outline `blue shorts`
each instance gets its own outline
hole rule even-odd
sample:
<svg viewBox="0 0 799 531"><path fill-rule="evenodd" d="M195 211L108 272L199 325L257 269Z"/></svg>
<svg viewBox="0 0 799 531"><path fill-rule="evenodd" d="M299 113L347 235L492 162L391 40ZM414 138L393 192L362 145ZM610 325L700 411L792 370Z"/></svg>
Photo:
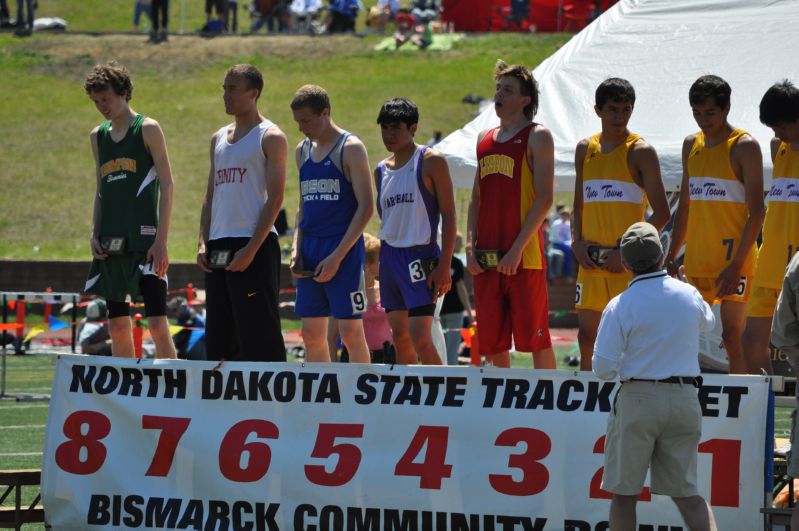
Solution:
<svg viewBox="0 0 799 531"><path fill-rule="evenodd" d="M342 261L336 274L330 281L322 283L310 278L299 278L296 285L297 289L295 312L302 317L325 317L332 316L338 319L360 319L366 308L364 284L365 254L364 241L361 236L356 242ZM320 238L304 235L300 249L304 270L313 271L321 261L331 254L340 242L340 238Z"/></svg>
<svg viewBox="0 0 799 531"><path fill-rule="evenodd" d="M434 304L433 290L427 284L427 275L422 266L424 260L440 256L440 249L436 243L426 245L403 248L392 247L385 242L381 242L379 269L381 304L387 311L408 310L422 306Z"/></svg>

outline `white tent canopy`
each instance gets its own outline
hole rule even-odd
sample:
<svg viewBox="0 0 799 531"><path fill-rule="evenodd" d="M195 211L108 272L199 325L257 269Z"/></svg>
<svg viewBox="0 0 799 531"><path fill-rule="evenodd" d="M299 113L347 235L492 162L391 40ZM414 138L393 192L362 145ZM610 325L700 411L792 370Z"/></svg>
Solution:
<svg viewBox="0 0 799 531"><path fill-rule="evenodd" d="M540 108L535 120L549 128L554 135L556 191L574 191L574 149L578 141L599 131L600 123L593 110L595 88L608 76L629 79L636 91L636 105L629 127L657 149L667 190L677 190L681 177L681 148L685 136L698 130L688 102L688 88L700 75L713 74L723 77L732 87L730 123L748 131L760 142L763 153L766 179L772 174L769 143L773 133L759 122L759 102L769 85L786 78L799 84L799 0L621 0L535 69L534 74L540 85ZM456 187L472 187L476 164L475 149L476 137L481 130L499 125L494 109L492 105L470 123L446 137L436 148L446 154Z"/></svg>

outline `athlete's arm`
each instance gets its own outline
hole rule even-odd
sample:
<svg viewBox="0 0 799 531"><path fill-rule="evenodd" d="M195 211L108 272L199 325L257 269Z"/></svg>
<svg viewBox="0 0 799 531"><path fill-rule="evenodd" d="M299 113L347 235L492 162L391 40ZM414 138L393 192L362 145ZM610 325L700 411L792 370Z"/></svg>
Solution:
<svg viewBox="0 0 799 531"><path fill-rule="evenodd" d="M174 184L164 135L159 123L148 117L142 124L142 134L145 145L153 159L160 189L158 227L154 243L147 252L146 261L151 261L156 274L161 278L165 275L169 266L168 249L167 245L173 201Z"/></svg>
<svg viewBox="0 0 799 531"><path fill-rule="evenodd" d="M266 159L266 183L267 199L262 208L253 234L247 244L236 252L226 270L237 272L245 271L251 264L257 252L271 231L283 203L286 175L286 168L288 147L286 135L274 124L265 133L262 140L262 149Z"/></svg>
<svg viewBox="0 0 799 531"><path fill-rule="evenodd" d="M646 193L649 204L653 211L648 220L659 232L668 222L670 217L669 206L662 179L658 157L654 148L641 139L632 146L629 154L630 162L633 170L632 174Z"/></svg>
<svg viewBox="0 0 799 531"><path fill-rule="evenodd" d="M592 245L597 245L596 242L583 240L582 233L582 217L584 204L583 189L583 165L588 146L588 139L583 139L577 145L575 151L575 179L574 196L571 227L572 233L572 251L580 267L587 269L594 269L598 267L590 258L588 252L588 247Z"/></svg>
<svg viewBox="0 0 799 531"><path fill-rule="evenodd" d="M210 152L210 166L206 190L201 212L198 246L197 263L202 270L206 272L211 272L207 259L207 250L206 245L210 235L210 229L212 205L213 200L215 168L214 165L214 153L216 142L216 133L211 137Z"/></svg>
<svg viewBox="0 0 799 531"><path fill-rule="evenodd" d="M475 253L477 236L477 230L480 200L479 186L480 180L479 157L478 158L478 166L475 172L475 177L467 215L467 233L466 237L465 250L467 258L467 270L473 275L477 275L485 271L480 266L475 257ZM476 147L479 146L489 130L484 130L478 136Z"/></svg>
<svg viewBox="0 0 799 531"><path fill-rule="evenodd" d="M453 185L446 160L443 154L434 150L426 150L422 165L423 179L426 186L430 183L433 189L427 188L435 197L442 217L442 236L441 253L438 264L434 271L428 276L427 283L434 291L434 297L442 296L451 289L452 282L451 275L451 263L455 244L457 229L456 214Z"/></svg>
<svg viewBox="0 0 799 531"><path fill-rule="evenodd" d="M315 279L320 282L327 282L334 277L343 259L361 235L373 213L374 209L370 167L365 146L359 139L351 136L347 140L343 148L343 161L345 176L350 180L356 200L358 204L356 211L347 229L340 242L333 252L319 263L315 271Z"/></svg>
<svg viewBox="0 0 799 531"><path fill-rule="evenodd" d="M100 234L100 200L101 176L99 166L99 151L97 137L99 127L95 127L90 134L90 141L95 162L96 188L93 204L92 233L90 239L90 246L93 258L101 260L105 259L108 255L103 250L99 240Z"/></svg>
<svg viewBox="0 0 799 531"><path fill-rule="evenodd" d="M717 297L721 298L735 293L740 281L740 273L755 242L760 231L765 215L765 210L763 198L763 170L762 155L758 142L752 137L744 134L732 148L730 154L731 163L736 174L744 184L745 198L749 214L741 235L740 242L731 262L721 273L714 283L718 287Z"/></svg>
<svg viewBox="0 0 799 531"><path fill-rule="evenodd" d="M542 126L535 126L528 139L527 152L527 159L532 161L535 191L536 195L524 223L511 248L500 261L497 267L497 272L508 275L515 275L519 266L524 249L529 243L535 234L540 228L552 205L554 189L554 142L550 131Z"/></svg>
<svg viewBox="0 0 799 531"><path fill-rule="evenodd" d="M780 139L775 137L771 140L770 144L770 148L772 164L775 161L777 154L779 150L779 146L781 145L781 141Z"/></svg>
<svg viewBox="0 0 799 531"><path fill-rule="evenodd" d="M687 231L688 216L690 207L690 197L689 180L687 164L688 159L697 134L687 136L684 141L682 151L682 175L678 207L675 213L670 246L665 258L666 267L669 275L678 278L679 268L676 259L684 243Z"/></svg>
<svg viewBox="0 0 799 531"><path fill-rule="evenodd" d="M290 270L295 279L303 275L296 274L303 271L303 265L301 253L302 243L302 230L300 227L303 216L304 203L301 189L299 195L298 209L295 216L295 229L292 244L292 250L290 262ZM301 166L301 153L303 142L302 140L295 149L295 161L298 172Z"/></svg>

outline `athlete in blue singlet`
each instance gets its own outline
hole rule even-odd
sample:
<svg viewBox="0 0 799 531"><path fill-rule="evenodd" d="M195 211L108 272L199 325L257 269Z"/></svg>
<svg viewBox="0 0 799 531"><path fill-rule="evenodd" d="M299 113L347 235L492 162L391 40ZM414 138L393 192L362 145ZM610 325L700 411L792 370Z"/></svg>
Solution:
<svg viewBox="0 0 799 531"><path fill-rule="evenodd" d="M441 359L433 343L431 331L436 300L451 288L450 266L456 237L456 224L453 188L446 161L443 154L413 142L419 115L417 106L409 100L400 98L384 103L377 118L384 144L391 155L380 163L375 170L375 180L378 193L378 210L381 217L381 249L380 258L381 300L391 325L398 363L415 364L419 358L425 364L441 364ZM442 250L437 243L439 217L442 221Z"/></svg>
<svg viewBox="0 0 799 531"><path fill-rule="evenodd" d="M331 361L327 340L327 318L332 315L338 320L341 338L349 353L350 361L368 363L370 356L363 329L362 316L366 308L364 285L365 254L362 234L372 214L373 202L366 149L360 140L336 126L331 117L329 96L323 88L307 84L298 90L291 103L294 118L306 138L296 147L296 161L300 176L300 197L291 268L297 279L296 313L302 317L302 333L308 361Z"/></svg>

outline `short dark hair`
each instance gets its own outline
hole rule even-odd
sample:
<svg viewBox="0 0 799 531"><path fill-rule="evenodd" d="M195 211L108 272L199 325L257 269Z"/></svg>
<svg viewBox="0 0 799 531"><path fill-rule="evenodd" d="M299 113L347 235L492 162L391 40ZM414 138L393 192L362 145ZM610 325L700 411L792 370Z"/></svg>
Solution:
<svg viewBox="0 0 799 531"><path fill-rule="evenodd" d="M704 103L711 97L719 108L723 109L727 108L730 104L731 86L723 79L714 75L704 75L697 79L692 85L689 90L689 101L691 105L695 105Z"/></svg>
<svg viewBox="0 0 799 531"><path fill-rule="evenodd" d="M264 86L264 81L261 73L255 66L248 64L238 64L229 68L226 73L226 77L231 76L239 77L245 80L248 89L257 89L257 100L260 96Z"/></svg>
<svg viewBox="0 0 799 531"><path fill-rule="evenodd" d="M607 101L612 101L620 103L629 103L634 105L636 97L634 88L629 81L621 78L608 78L601 83L597 88L595 94L595 102L597 107L602 108Z"/></svg>
<svg viewBox="0 0 799 531"><path fill-rule="evenodd" d="M771 86L766 92L762 98L759 106L760 120L763 124L769 127L774 127L783 124L796 122L799 118L799 89L788 80L786 79Z"/></svg>
<svg viewBox="0 0 799 531"><path fill-rule="evenodd" d="M494 74L495 81L499 81L501 77L509 77L517 79L520 85L520 91L522 95L531 97L531 102L524 109L524 114L531 121L537 112L539 104L539 93L538 84L533 75L531 70L523 65L509 65L500 59L496 62Z"/></svg>
<svg viewBox="0 0 799 531"><path fill-rule="evenodd" d="M117 62L113 60L104 64L96 64L87 75L84 85L85 90L90 96L92 92L99 92L111 88L118 96L124 96L129 102L132 98L133 87L129 72L125 67Z"/></svg>
<svg viewBox="0 0 799 531"><path fill-rule="evenodd" d="M394 98L385 102L380 109L377 119L377 124L404 123L409 127L418 123L419 117L418 107L411 100L404 98Z"/></svg>
<svg viewBox="0 0 799 531"><path fill-rule="evenodd" d="M331 107L329 96L325 89L320 86L308 84L301 87L297 91L293 97L290 106L292 110L297 110L304 107L309 107L314 114L320 115L324 109L330 109Z"/></svg>

